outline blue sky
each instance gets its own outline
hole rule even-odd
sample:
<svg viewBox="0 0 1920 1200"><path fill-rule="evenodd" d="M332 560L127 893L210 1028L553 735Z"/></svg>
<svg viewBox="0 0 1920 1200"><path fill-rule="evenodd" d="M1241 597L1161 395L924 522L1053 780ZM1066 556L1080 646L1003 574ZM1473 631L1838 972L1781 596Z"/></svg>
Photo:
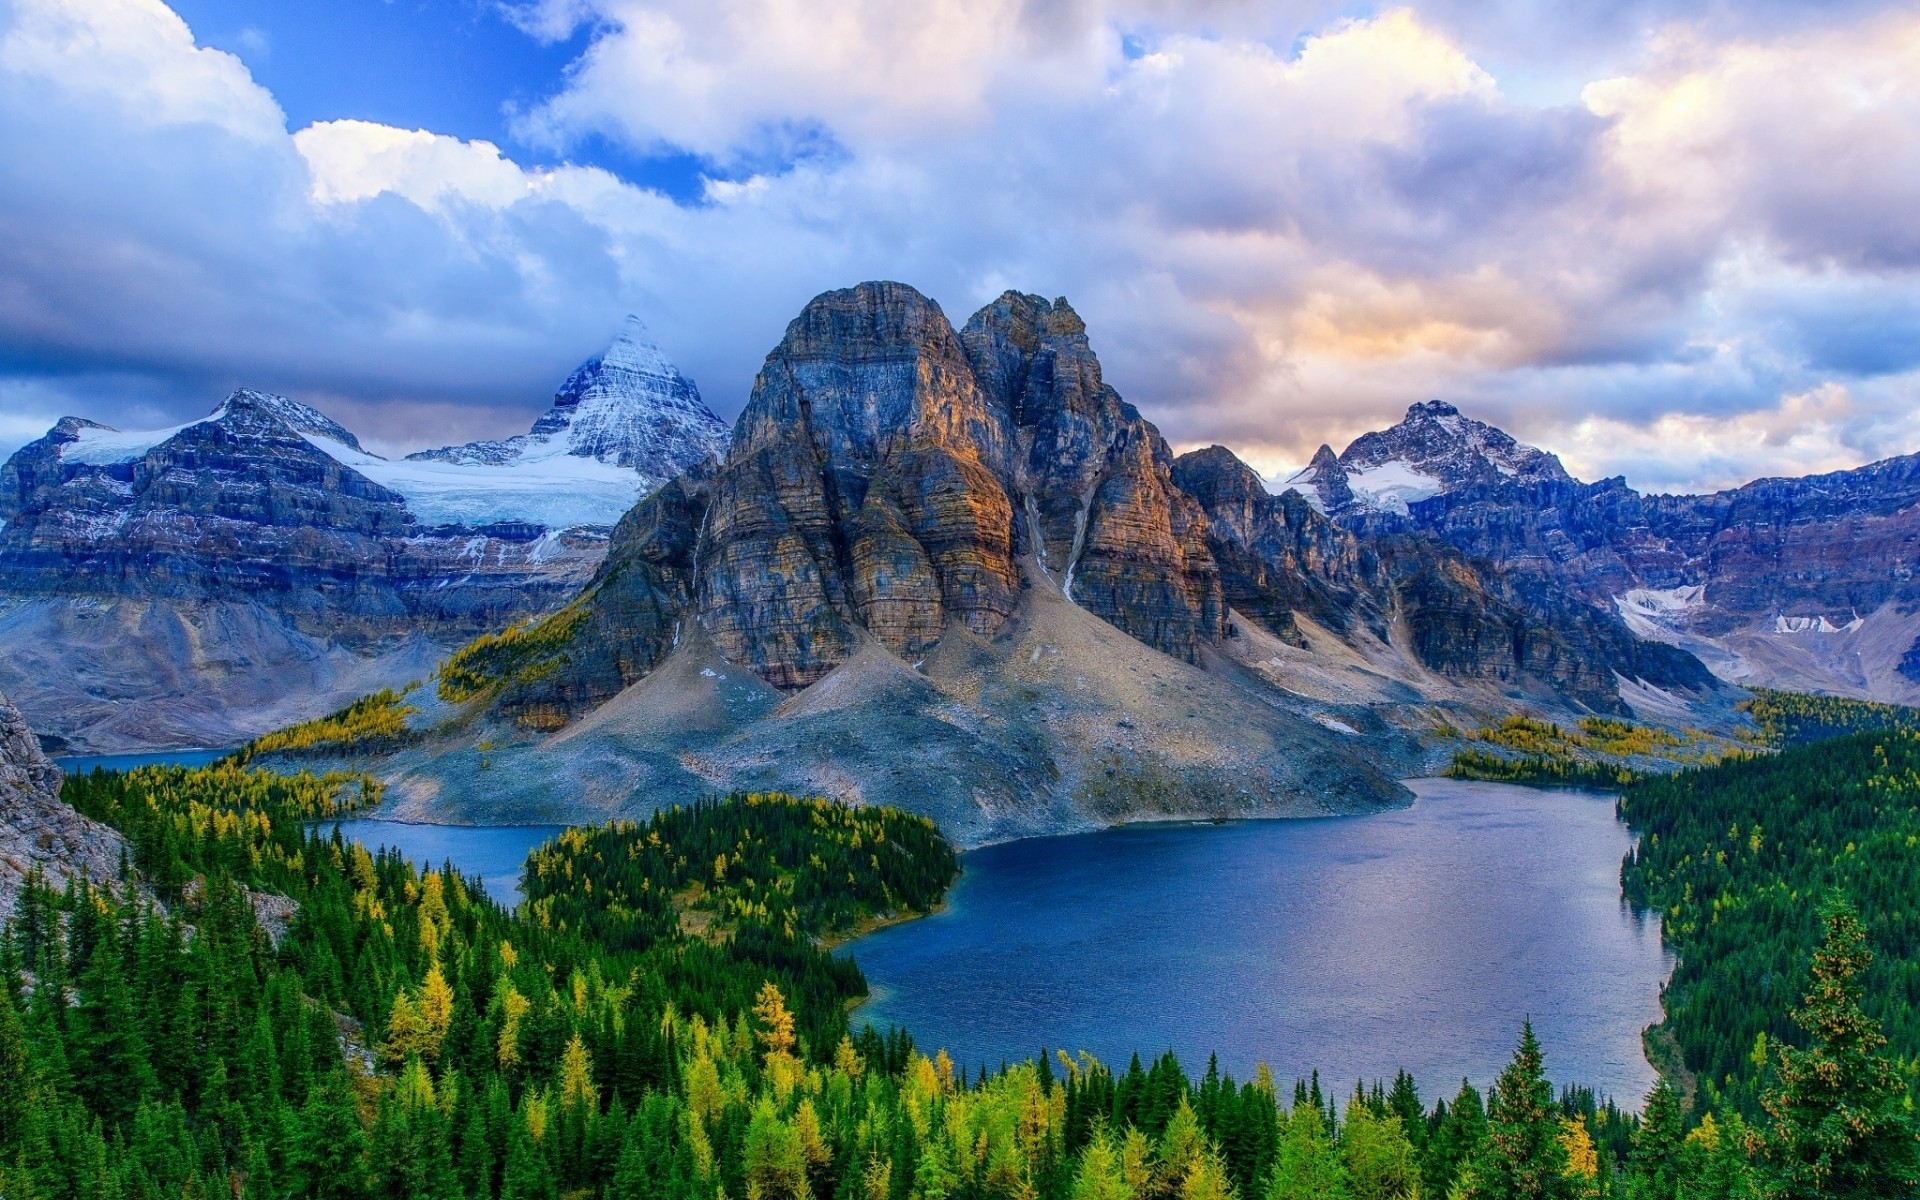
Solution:
<svg viewBox="0 0 1920 1200"><path fill-rule="evenodd" d="M564 155L516 140L509 115L535 106L560 86L564 70L588 46L593 26L584 24L569 36L551 40L532 36L499 4L475 0L182 0L172 5L203 44L235 54L284 109L291 129L344 117L514 146L524 166L551 166L563 160L604 167L641 186L660 190L683 202L698 203L704 166L696 156L676 153L637 154L616 141L595 135L568 147Z"/></svg>
<svg viewBox="0 0 1920 1200"><path fill-rule="evenodd" d="M1115 385L1182 447L1221 441L1273 473L1438 395L1563 455L1577 473L1678 490L1851 465L1920 447L1920 18L1909 7L1858 0L1613 0L1607 3L1422 0L1400 7L1301 0L661 0L337 0L326 5L218 0L8 0L0 5L0 450L31 438L68 411L125 427L170 423L206 411L233 385L265 386L315 403L388 452L523 429L570 367L636 311L725 417L739 411L761 359L809 296L868 277L901 278L934 296L957 322L1006 287L1072 298Z"/></svg>

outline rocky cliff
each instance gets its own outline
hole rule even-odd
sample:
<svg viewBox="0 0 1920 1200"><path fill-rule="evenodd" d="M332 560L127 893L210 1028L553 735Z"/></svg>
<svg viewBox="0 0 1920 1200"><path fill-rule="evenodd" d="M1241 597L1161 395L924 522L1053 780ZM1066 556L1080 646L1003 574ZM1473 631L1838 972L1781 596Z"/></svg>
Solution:
<svg viewBox="0 0 1920 1200"><path fill-rule="evenodd" d="M118 832L79 814L60 800L61 772L44 757L37 739L10 700L0 694L0 920L12 915L26 879L37 871L48 886L61 890L71 878L82 877L109 884L116 878L128 849Z"/></svg>
<svg viewBox="0 0 1920 1200"><path fill-rule="evenodd" d="M370 688L424 676L441 653L480 632L559 608L589 580L605 554L608 530L654 482L714 456L725 430L660 352L631 327L610 349L576 371L531 435L395 462L368 453L349 430L294 400L245 389L231 393L209 417L171 429L127 433L71 416L0 466L0 676L44 730L80 748L112 750L156 745L225 744L332 707Z"/></svg>

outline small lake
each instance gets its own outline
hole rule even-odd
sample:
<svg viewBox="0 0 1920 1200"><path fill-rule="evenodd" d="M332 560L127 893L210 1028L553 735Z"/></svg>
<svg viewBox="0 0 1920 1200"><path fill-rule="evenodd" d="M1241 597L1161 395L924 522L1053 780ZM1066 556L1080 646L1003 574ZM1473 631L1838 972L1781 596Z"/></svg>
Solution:
<svg viewBox="0 0 1920 1200"><path fill-rule="evenodd" d="M337 823L344 838L359 841L373 851L389 847L397 850L418 867L438 867L449 861L465 876L480 879L489 897L510 908L520 901L519 879L529 851L558 834L565 826L553 825L494 826L481 827L407 823L369 818L360 818L320 823L327 832Z"/></svg>
<svg viewBox="0 0 1920 1200"><path fill-rule="evenodd" d="M1632 841L1609 796L1421 779L1413 807L1364 817L1134 827L998 845L966 854L964 875L941 914L876 932L848 945L875 991L854 1019L906 1027L926 1051L945 1046L958 1063L996 1065L1055 1048L1086 1050L1116 1068L1172 1047L1196 1075L1212 1052L1241 1080L1266 1061L1284 1083L1317 1067L1335 1095L1407 1068L1428 1100L1453 1093L1464 1074L1484 1089L1510 1057L1523 1017L1531 1015L1555 1083L1588 1083L1635 1110L1655 1078L1641 1051L1641 1029L1661 1019L1658 992L1671 970L1656 918L1632 915L1619 900L1619 866Z"/></svg>
<svg viewBox="0 0 1920 1200"><path fill-rule="evenodd" d="M228 749L193 748L165 751L56 757L51 760L66 774L87 774L97 767L112 771L125 771L144 766L173 765L188 767L205 766L232 752Z"/></svg>

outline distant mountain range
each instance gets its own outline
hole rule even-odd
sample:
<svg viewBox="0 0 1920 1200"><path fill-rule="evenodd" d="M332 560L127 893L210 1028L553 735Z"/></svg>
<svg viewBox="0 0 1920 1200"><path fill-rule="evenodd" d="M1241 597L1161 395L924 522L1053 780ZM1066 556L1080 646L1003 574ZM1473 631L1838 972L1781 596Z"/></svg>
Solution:
<svg viewBox="0 0 1920 1200"><path fill-rule="evenodd" d="M631 318L616 341L572 375L527 436L390 460L365 452L355 435L314 409L284 397L239 389L202 420L155 431L123 431L71 416L0 466L0 687L14 695L38 728L80 748L106 750L153 745L226 744L333 706L382 683L424 677L446 650L477 633L560 606L589 579L605 552L608 530L642 495L687 467L725 451L727 429Z"/></svg>
<svg viewBox="0 0 1920 1200"><path fill-rule="evenodd" d="M1796 479L1766 479L1708 496L1644 495L1617 478L1587 484L1571 478L1554 456L1525 445L1437 400L1414 405L1399 426L1361 437L1337 457L1324 445L1308 468L1286 484L1345 527L1374 534L1412 531L1435 536L1475 560L1491 564L1522 588L1561 588L1586 603L1613 607L1637 635L1689 649L1725 680L1903 703L1920 703L1920 455L1900 456L1849 471Z"/></svg>

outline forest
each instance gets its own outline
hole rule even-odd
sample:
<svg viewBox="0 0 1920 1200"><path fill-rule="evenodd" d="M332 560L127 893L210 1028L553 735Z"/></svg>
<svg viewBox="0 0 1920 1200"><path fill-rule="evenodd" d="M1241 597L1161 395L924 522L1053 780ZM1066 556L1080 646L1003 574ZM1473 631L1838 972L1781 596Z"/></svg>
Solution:
<svg viewBox="0 0 1920 1200"><path fill-rule="evenodd" d="M1627 900L1663 917L1665 938L1680 960L1665 997L1668 1027L1699 1077L1708 1106L1758 1114L1772 1046L1797 1038L1783 1001L1807 991L1810 955L1822 937L1820 907L1838 897L1859 912L1878 957L1863 978L1866 1012L1882 1026L1910 1081L1920 1056L1920 787L1920 734L1880 731L1791 746L1778 754L1724 763L1712 769L1640 779L1618 801L1622 817L1642 836L1621 874Z"/></svg>
<svg viewBox="0 0 1920 1200"><path fill-rule="evenodd" d="M1853 910L1829 904L1792 946L1796 993L1778 984L1763 999L1771 1067L1755 1096L1720 1088L1693 1111L1663 1082L1636 1116L1577 1086L1554 1091L1544 1050L1519 1020L1513 1062L1484 1094L1465 1082L1428 1098L1409 1076L1344 1088L1197 1072L1169 1056L1117 1066L1060 1053L972 1075L898 1031L850 1030L847 1005L866 991L856 965L826 948L833 934L936 906L957 870L953 851L930 824L910 814L779 796L736 796L555 839L530 857L522 906L503 910L449 867L424 870L342 839L327 820L378 801L378 786L352 775L274 775L229 764L207 769L152 768L69 779L67 801L126 833L133 851L120 879L29 891L0 942L0 1195L8 1197L604 1197L658 1200L1272 1200L1303 1198L1902 1196L1919 1178L1905 1064L1881 1051L1876 1020L1896 1017L1878 995L1899 954L1874 963ZM1648 853L1645 897L1667 908L1659 855ZM1636 791L1627 806L1636 822L1675 818ZM1880 892L1855 892L1881 947ZM1866 750L1845 761L1887 780L1896 770Z"/></svg>

